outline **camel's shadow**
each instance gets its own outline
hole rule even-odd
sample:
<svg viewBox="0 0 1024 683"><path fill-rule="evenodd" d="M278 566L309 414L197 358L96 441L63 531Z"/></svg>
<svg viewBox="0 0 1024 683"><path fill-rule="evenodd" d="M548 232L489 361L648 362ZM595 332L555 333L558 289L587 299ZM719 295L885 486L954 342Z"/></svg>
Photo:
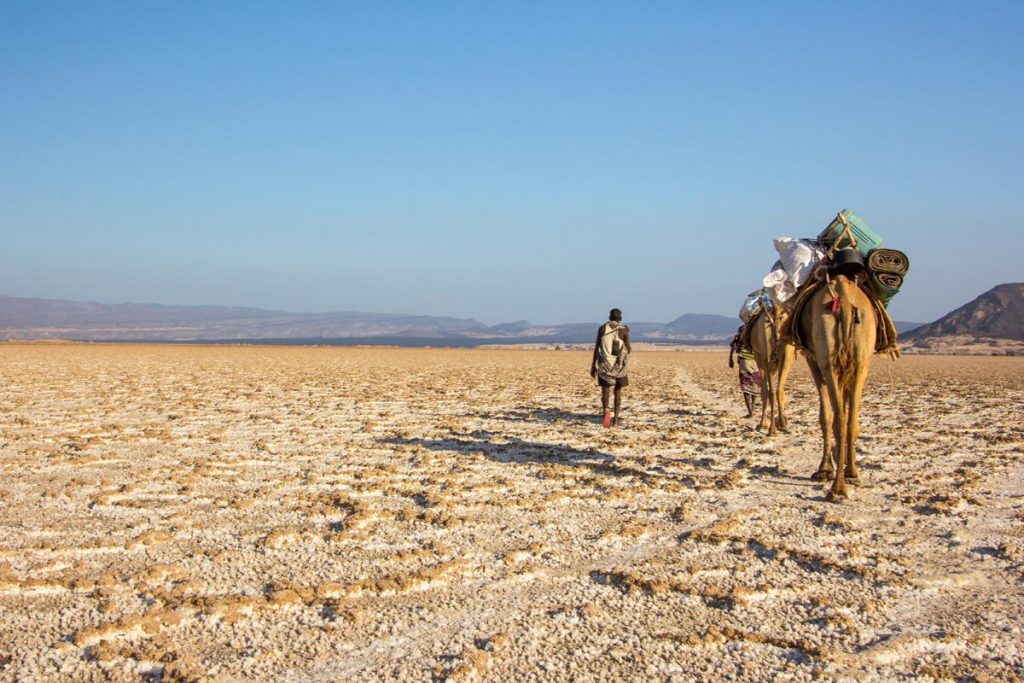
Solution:
<svg viewBox="0 0 1024 683"><path fill-rule="evenodd" d="M814 481L808 476L786 471L774 465L767 466L753 466L747 469L747 473L751 478L764 482L787 486L793 486L803 488L820 488L822 483Z"/></svg>
<svg viewBox="0 0 1024 683"><path fill-rule="evenodd" d="M445 438L413 438L395 437L379 440L383 444L410 446L418 446L434 451L445 451L468 455L478 453L495 462L516 465L531 464L558 465L587 468L597 475L617 477L630 477L649 482L676 481L692 488L697 485L695 476L674 474L663 471L650 471L633 463L616 458L612 455L593 448L582 449L564 445L528 441L516 438L502 437L500 442L494 441L488 432L478 430L470 434L468 438L458 435Z"/></svg>

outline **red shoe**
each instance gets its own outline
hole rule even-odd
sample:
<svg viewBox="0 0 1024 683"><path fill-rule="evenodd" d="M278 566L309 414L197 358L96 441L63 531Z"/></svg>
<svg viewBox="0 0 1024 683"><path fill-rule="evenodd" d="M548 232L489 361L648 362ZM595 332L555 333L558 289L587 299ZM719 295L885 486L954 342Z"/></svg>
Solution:
<svg viewBox="0 0 1024 683"><path fill-rule="evenodd" d="M603 418L602 425L606 428L610 427L611 421L611 412L605 412Z"/></svg>

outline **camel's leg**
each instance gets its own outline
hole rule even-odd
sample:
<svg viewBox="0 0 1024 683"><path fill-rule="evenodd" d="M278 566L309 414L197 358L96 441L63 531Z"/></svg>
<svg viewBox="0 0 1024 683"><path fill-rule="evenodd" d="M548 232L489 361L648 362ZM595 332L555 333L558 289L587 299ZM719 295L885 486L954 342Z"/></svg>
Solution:
<svg viewBox="0 0 1024 683"><path fill-rule="evenodd" d="M837 500L847 497L845 478L848 457L847 446L848 420L849 416L845 393L839 387L839 379L834 371L830 371L827 378L829 396L833 411L833 434L837 449L837 459L833 481L829 496L829 500Z"/></svg>
<svg viewBox="0 0 1024 683"><path fill-rule="evenodd" d="M822 435L823 453L821 461L817 470L811 478L817 481L826 481L833 477L833 471L831 453L832 421L832 411L827 391L822 373L813 360L808 357L808 365L818 392L819 404L819 422Z"/></svg>
<svg viewBox="0 0 1024 683"><path fill-rule="evenodd" d="M775 384L771 369L765 375L765 382L767 385L769 421L768 424L768 435L773 436L777 434L776 417L776 409L774 391L775 393Z"/></svg>
<svg viewBox="0 0 1024 683"><path fill-rule="evenodd" d="M781 348L779 366L776 382L775 395L775 401L778 412L778 428L782 431L788 431L788 423L784 415L785 397L785 384L792 366L795 354L795 348L787 343Z"/></svg>
<svg viewBox="0 0 1024 683"><path fill-rule="evenodd" d="M758 368L761 374L762 379L761 386L761 419L758 426L758 430L763 430L768 428L767 413L769 392L767 378L767 372L759 364Z"/></svg>
<svg viewBox="0 0 1024 683"><path fill-rule="evenodd" d="M845 478L853 483L859 483L859 475L856 465L856 442L859 436L859 406L867 374L868 367L864 365L858 369L850 390L847 406L848 419L847 432L847 456Z"/></svg>

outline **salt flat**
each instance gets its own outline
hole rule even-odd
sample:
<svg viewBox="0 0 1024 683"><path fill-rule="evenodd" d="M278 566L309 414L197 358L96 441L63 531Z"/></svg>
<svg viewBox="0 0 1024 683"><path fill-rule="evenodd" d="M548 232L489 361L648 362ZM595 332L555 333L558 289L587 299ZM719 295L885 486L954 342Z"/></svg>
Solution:
<svg viewBox="0 0 1024 683"><path fill-rule="evenodd" d="M0 344L0 680L813 680L1020 680L1024 675L1024 408L1024 360L1017 358L919 357L874 362L862 412L860 455L862 484L843 505L824 502L827 485L808 481L820 458L816 397L805 368L798 366L790 385L790 433L767 439L745 418L725 353L637 352L622 429L602 429L586 352Z"/></svg>

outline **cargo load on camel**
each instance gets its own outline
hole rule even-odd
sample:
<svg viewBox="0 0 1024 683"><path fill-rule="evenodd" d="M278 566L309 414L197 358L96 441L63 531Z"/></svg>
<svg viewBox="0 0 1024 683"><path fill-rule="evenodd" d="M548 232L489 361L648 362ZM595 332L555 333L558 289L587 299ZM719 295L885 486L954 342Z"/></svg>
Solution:
<svg viewBox="0 0 1024 683"><path fill-rule="evenodd" d="M816 292L827 286L832 292L832 278L841 273L854 280L871 301L879 321L877 335L876 352L898 354L895 327L885 308L902 287L909 268L909 259L902 251L881 247L882 237L861 218L848 209L843 209L816 238L778 237L773 242L779 258L762 281L762 288L748 295L740 311L740 317L746 325L761 311L779 320L779 340L805 350L806 345L792 321L798 318L803 305ZM742 333L743 341L749 340L749 329Z"/></svg>

